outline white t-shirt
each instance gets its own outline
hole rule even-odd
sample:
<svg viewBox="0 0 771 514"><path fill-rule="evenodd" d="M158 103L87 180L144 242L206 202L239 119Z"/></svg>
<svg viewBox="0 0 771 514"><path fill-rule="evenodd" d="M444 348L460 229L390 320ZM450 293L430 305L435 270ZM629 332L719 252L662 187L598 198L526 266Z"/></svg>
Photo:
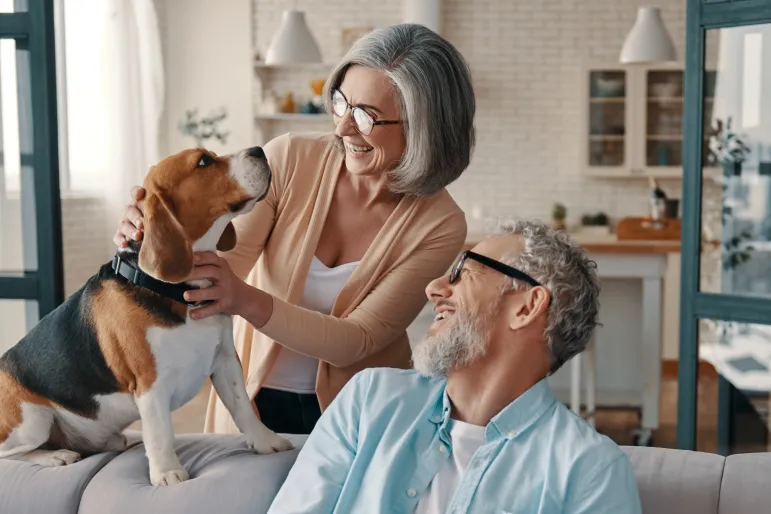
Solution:
<svg viewBox="0 0 771 514"><path fill-rule="evenodd" d="M303 296L299 305L305 308L326 314L330 314L338 294L357 266L358 262L347 263L333 268L326 267L319 259L314 256L307 275ZM318 360L282 347L275 363L263 387L298 393L315 393L315 385L318 366Z"/></svg>
<svg viewBox="0 0 771 514"><path fill-rule="evenodd" d="M484 442L485 427L454 420L450 420L450 435L452 443L452 453L437 473L416 507L414 514L444 514L458 488L471 457Z"/></svg>

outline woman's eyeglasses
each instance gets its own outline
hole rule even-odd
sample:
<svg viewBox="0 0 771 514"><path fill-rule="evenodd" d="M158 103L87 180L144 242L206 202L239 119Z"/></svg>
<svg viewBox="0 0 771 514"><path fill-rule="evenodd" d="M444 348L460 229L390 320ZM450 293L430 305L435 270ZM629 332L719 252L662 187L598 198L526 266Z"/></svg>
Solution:
<svg viewBox="0 0 771 514"><path fill-rule="evenodd" d="M335 89L332 92L332 110L335 115L341 118L344 117L348 109L351 108L351 115L355 123L356 128L362 135L366 136L370 135L375 125L380 125L401 124L402 121L375 120L372 116L363 109L359 107L350 105L344 95L339 90Z"/></svg>
<svg viewBox="0 0 771 514"><path fill-rule="evenodd" d="M472 259L486 266L506 275L511 278L522 280L535 287L543 285L525 273L519 270L500 262L482 255L469 251L465 251L460 256L450 275L450 284L454 284L459 278L464 265L467 259Z"/></svg>

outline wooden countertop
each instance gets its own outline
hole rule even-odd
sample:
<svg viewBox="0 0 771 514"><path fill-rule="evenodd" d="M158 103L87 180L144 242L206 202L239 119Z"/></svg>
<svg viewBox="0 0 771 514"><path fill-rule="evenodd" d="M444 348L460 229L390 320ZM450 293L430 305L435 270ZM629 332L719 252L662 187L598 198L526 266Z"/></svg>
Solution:
<svg viewBox="0 0 771 514"><path fill-rule="evenodd" d="M588 236L577 233L570 233L571 238L579 244L588 252L593 253L656 254L679 253L681 245L679 240L650 241L646 240L623 240L619 241L614 235L606 236ZM472 249L477 243L486 237L484 234L468 234L464 250Z"/></svg>

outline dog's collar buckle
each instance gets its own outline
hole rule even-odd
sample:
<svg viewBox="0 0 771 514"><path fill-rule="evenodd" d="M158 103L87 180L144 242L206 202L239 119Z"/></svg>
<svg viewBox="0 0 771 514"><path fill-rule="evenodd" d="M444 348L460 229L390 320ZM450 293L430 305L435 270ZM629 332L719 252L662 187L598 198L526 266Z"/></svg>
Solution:
<svg viewBox="0 0 771 514"><path fill-rule="evenodd" d="M196 302L189 302L184 299L184 292L196 288L181 284L171 284L160 281L148 275L129 263L122 260L121 256L116 254L112 263L112 268L115 275L119 275L135 285L145 288L167 298L192 306L196 306Z"/></svg>

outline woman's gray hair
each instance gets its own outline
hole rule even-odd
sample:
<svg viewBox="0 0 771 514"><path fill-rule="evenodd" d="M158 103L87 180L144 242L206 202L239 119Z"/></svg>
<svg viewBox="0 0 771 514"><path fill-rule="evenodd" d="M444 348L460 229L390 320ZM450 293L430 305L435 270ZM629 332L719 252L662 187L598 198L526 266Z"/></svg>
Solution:
<svg viewBox="0 0 771 514"><path fill-rule="evenodd" d="M384 71L398 92L398 105L405 133L406 149L396 168L390 172L389 188L395 193L417 196L427 196L436 193L457 179L469 164L475 141L474 119L475 115L475 98L469 69L463 57L450 43L426 27L415 24L398 24L374 30L356 41L331 74L325 85L326 109L331 112L331 90L340 86L347 70L352 66L359 65Z"/></svg>
<svg viewBox="0 0 771 514"><path fill-rule="evenodd" d="M591 339L598 322L600 283L595 263L588 258L585 251L561 231L553 231L540 222L528 221L504 222L498 224L496 233L517 235L522 238L522 251L502 260L507 264L526 273L546 287L551 295L545 332L545 338L552 357L551 375L566 362L584 350ZM532 285L518 280L507 280L503 291L531 289Z"/></svg>

